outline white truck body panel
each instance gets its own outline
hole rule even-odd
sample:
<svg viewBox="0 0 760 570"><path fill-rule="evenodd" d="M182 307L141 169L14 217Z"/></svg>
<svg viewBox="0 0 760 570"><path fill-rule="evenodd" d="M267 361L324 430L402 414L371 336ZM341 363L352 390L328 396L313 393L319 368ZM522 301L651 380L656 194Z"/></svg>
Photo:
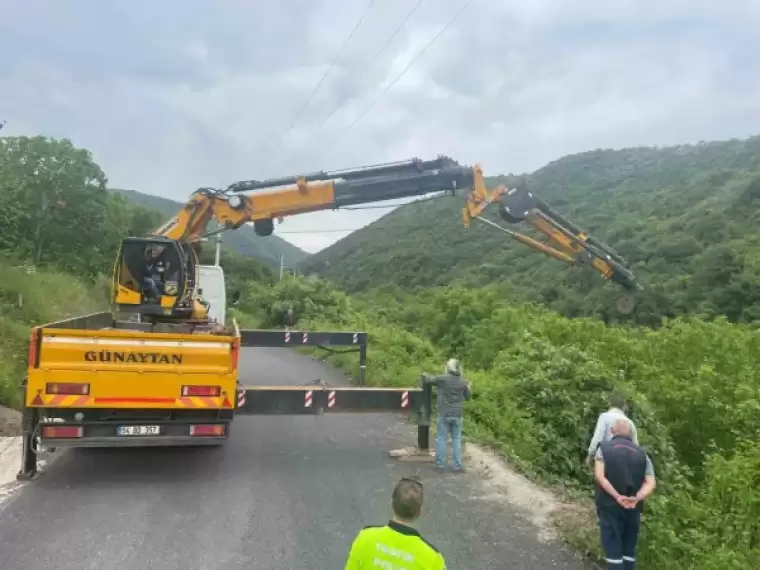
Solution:
<svg viewBox="0 0 760 570"><path fill-rule="evenodd" d="M226 298L225 279L224 272L221 266L215 265L199 265L199 286L198 293L201 298L210 304L209 311L209 317L211 321L216 321L221 325L225 325L226 313Z"/></svg>

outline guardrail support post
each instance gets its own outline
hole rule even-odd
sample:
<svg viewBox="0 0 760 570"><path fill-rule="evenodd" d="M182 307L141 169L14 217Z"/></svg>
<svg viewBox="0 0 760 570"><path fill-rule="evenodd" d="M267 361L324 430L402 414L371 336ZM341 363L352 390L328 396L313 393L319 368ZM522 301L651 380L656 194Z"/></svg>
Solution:
<svg viewBox="0 0 760 570"><path fill-rule="evenodd" d="M417 445L413 447L409 447L390 451L390 456L404 462L430 462L434 460L430 448L430 428L432 412L432 385L424 385L420 380L421 386L421 390L415 394L418 396L416 408L417 416Z"/></svg>
<svg viewBox="0 0 760 570"><path fill-rule="evenodd" d="M430 449L430 431L432 399L432 384L423 385L422 392L422 396L420 408L418 412L418 449L422 452L428 452Z"/></svg>
<svg viewBox="0 0 760 570"><path fill-rule="evenodd" d="M360 344L359 353L360 351L359 358L360 362L359 385L361 387L363 387L365 382L366 368L367 351L367 347L366 343Z"/></svg>

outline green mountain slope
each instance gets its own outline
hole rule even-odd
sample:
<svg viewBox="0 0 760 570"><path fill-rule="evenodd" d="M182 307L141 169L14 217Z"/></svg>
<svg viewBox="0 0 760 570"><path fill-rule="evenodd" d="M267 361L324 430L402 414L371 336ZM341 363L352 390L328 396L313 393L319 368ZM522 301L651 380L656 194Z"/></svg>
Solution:
<svg viewBox="0 0 760 570"><path fill-rule="evenodd" d="M240 254L258 258L272 265L280 266L280 255L284 256L285 265L291 266L305 259L310 255L278 236L274 235L263 237L257 235L252 227L247 226L223 234L223 243L233 250ZM181 203L168 199L139 192L134 190L112 189L112 191L125 196L130 203L137 204L160 212L168 217L173 215L182 207Z"/></svg>
<svg viewBox="0 0 760 570"><path fill-rule="evenodd" d="M568 316L597 315L609 321L625 320L657 325L662 317L682 314L725 315L736 322L760 320L760 150L760 135L752 138L660 148L639 147L620 150L597 150L561 158L527 176L528 185L564 215L602 239L623 255L646 288L633 315L621 318L613 306L621 291L589 270L570 268L509 239L504 233L476 221L470 229L462 228L460 213L463 197L444 197L404 206L301 263L304 273L316 273L353 292L391 283L406 288L448 284L457 281L467 285L498 284L510 295L543 303ZM523 224L510 227L531 233Z"/></svg>

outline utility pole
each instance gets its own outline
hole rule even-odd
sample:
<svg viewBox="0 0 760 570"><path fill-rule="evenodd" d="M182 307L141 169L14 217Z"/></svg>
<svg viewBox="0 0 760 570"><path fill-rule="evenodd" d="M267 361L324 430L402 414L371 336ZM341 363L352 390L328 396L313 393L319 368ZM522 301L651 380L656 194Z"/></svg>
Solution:
<svg viewBox="0 0 760 570"><path fill-rule="evenodd" d="M279 278L280 282L283 278L284 268L284 254L281 254L280 261L280 267Z"/></svg>
<svg viewBox="0 0 760 570"><path fill-rule="evenodd" d="M220 265L221 241L222 242L221 234L217 234L216 237L215 263L215 267Z"/></svg>

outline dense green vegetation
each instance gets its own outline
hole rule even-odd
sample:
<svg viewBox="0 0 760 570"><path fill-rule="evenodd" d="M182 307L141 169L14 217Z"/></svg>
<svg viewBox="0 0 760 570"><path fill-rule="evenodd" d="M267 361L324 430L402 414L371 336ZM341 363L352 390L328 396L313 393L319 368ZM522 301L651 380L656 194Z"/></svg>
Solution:
<svg viewBox="0 0 760 570"><path fill-rule="evenodd" d="M0 247L0 253L15 259L22 259L36 266L55 268L89 279L101 274L110 274L121 239L128 235L143 235L162 224L169 212L173 214L182 206L178 203L135 193L111 192L107 190L107 177L86 149L77 148L68 140L57 140L44 137L0 137L0 229L4 237ZM271 268L258 259L252 259L239 253L232 246L224 245L223 257L233 285L241 285L247 279L271 279L273 275ZM262 249L262 256L269 261L281 251L294 255L301 250L277 246L282 240L272 240L274 249ZM214 247L211 243L204 247L201 262L213 263Z"/></svg>
<svg viewBox="0 0 760 570"><path fill-rule="evenodd" d="M275 234L266 237L258 236L252 227L244 226L235 231L222 234L222 239L228 250L243 256L257 258L273 268L279 267L281 257L282 255L286 266L292 266L304 260L308 254ZM111 189L114 193L124 196L130 203L141 206L162 214L166 217L172 216L182 208L182 204L172 200L131 190ZM190 189L187 196L194 190Z"/></svg>
<svg viewBox="0 0 760 570"><path fill-rule="evenodd" d="M129 205L125 200L106 191L106 176L87 150L74 147L69 140L55 140L42 137L0 137L0 229L3 235L0 252L29 262L37 266L50 266L88 278L111 270L121 238L128 234L135 235L147 232L157 219L153 213L143 208Z"/></svg>
<svg viewBox="0 0 760 570"><path fill-rule="evenodd" d="M269 327L282 326L288 305L293 305L301 327L369 331L368 376L369 385L416 385L420 372L437 372L451 355L462 359L475 394L466 407L466 435L494 445L528 472L590 497L593 481L583 462L596 419L611 391L620 390L630 399L641 439L654 459L660 485L647 507L639 557L642 568L705 569L756 568L760 559L760 380L760 331L722 319L711 322L698 318L676 319L657 329L609 326L592 318L568 319L539 306L507 304L496 287L477 290L444 286L412 294L390 285L352 298L318 279L291 279L269 286L251 283L238 308L256 324ZM593 516L583 528L574 520L573 544L599 555L598 536ZM327 357L356 376L359 368L354 355Z"/></svg>
<svg viewBox="0 0 760 570"><path fill-rule="evenodd" d="M760 151L760 136L748 139L661 148L636 148L587 152L558 159L526 177L528 185L556 209L614 247L624 257L647 288L636 312L622 318L613 307L620 289L603 281L596 272L566 266L511 240L503 233L476 221L469 230L461 226L462 197L445 197L405 206L304 261L301 266L305 273L316 273L352 293L390 282L406 288L457 283L466 286L496 285L510 299L537 301L567 316L598 316L609 322L620 321L659 326L662 317L697 314L709 317L723 314L732 322L752 322L760 319ZM512 175L500 178L508 182L516 179ZM494 211L488 217L497 221Z"/></svg>

